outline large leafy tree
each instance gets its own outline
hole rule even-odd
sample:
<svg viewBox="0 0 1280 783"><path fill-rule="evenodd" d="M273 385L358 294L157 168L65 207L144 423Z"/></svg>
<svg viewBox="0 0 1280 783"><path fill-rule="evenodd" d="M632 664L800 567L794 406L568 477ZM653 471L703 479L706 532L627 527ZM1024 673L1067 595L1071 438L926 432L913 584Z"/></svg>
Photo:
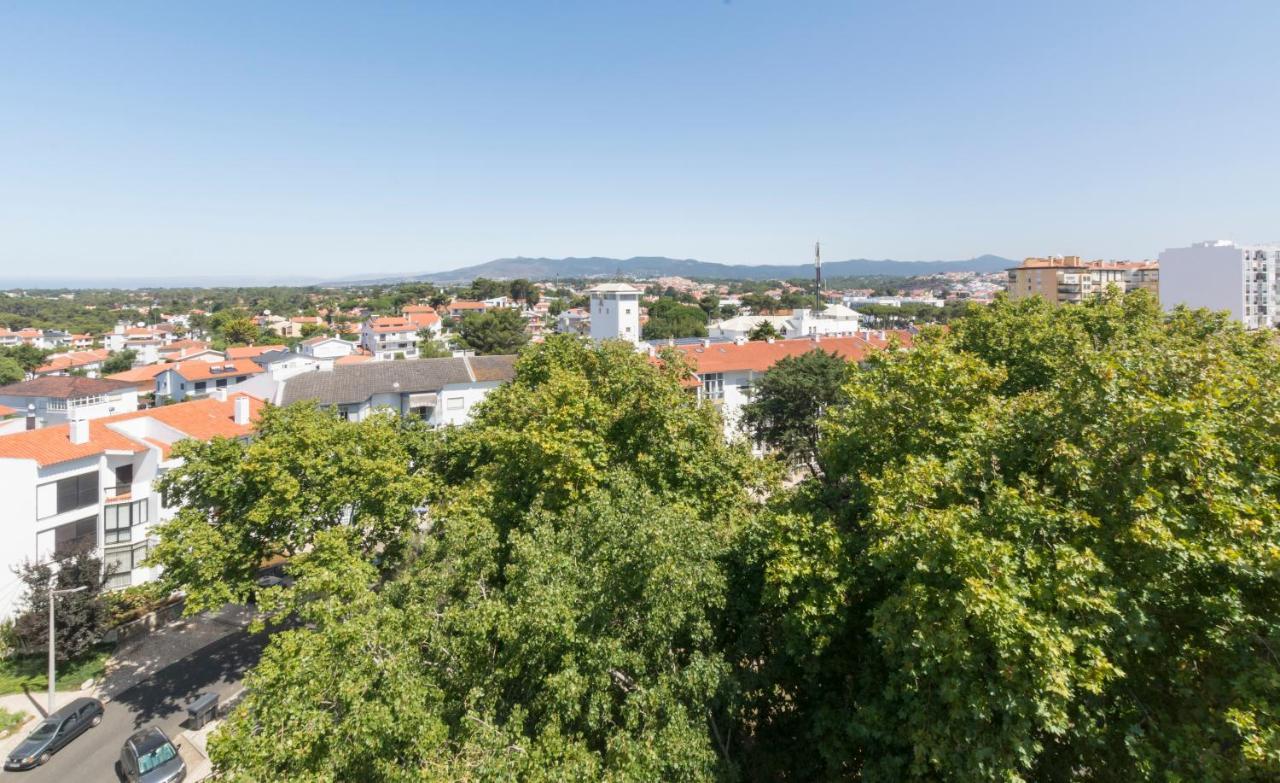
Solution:
<svg viewBox="0 0 1280 783"><path fill-rule="evenodd" d="M56 590L84 589L55 597L55 655L58 660L75 659L85 654L101 640L109 622L110 612L104 600L104 592L107 573L91 547L82 547L73 552L61 554L47 561L25 563L17 569L17 575L26 588L12 631L26 650L43 650L47 644L48 632L49 587L51 582Z"/></svg>
<svg viewBox="0 0 1280 783"><path fill-rule="evenodd" d="M660 339L690 337L703 337L707 335L707 314L702 307L692 304L684 304L673 298L662 297L648 305L648 319L642 330L644 339Z"/></svg>
<svg viewBox="0 0 1280 783"><path fill-rule="evenodd" d="M125 349L125 350L113 353L109 357L103 364L102 370L104 374L124 372L132 368L133 364L137 357L137 352L132 349Z"/></svg>
<svg viewBox="0 0 1280 783"><path fill-rule="evenodd" d="M343 421L330 411L306 402L287 408L265 408L251 442L223 438L181 441L174 448L174 455L184 463L164 476L158 485L168 504L181 508L172 520L159 526L159 541L149 559L164 568L164 578L174 587L187 591L187 611L194 612L252 596L257 570L265 561L306 552L320 532L340 526L351 531L359 551L388 565L396 563L409 535L418 528L420 507L429 492L430 476L417 470L401 430L415 425L392 414L378 414L357 423Z"/></svg>
<svg viewBox="0 0 1280 783"><path fill-rule="evenodd" d="M0 385L4 385L21 382L26 376L26 372L23 368L16 360L6 357L0 357Z"/></svg>
<svg viewBox="0 0 1280 783"><path fill-rule="evenodd" d="M554 338L523 353L513 382L491 393L472 424L437 435L413 431L409 448L439 480L435 485L429 529L418 543L417 556L396 577L382 581L344 529L323 531L297 565L298 584L269 599L269 609L296 611L302 624L277 636L249 681L247 697L211 747L216 765L232 780L287 778L293 780L710 780L736 768L741 735L732 733L737 700L733 658L723 653L733 595L726 563L732 543L751 518L767 478L743 448L726 445L715 410L699 404L679 386L684 370L673 361L659 368L623 344L591 348L572 338Z"/></svg>
<svg viewBox="0 0 1280 783"><path fill-rule="evenodd" d="M763 683L756 683L758 770L783 770L799 778L857 777L866 780L1273 780L1280 772L1280 582L1280 427L1280 356L1270 335L1249 335L1208 312L1162 314L1154 299L1138 294L1056 309L1040 301L1000 302L922 340L914 352L876 356L847 386L848 401L830 416L820 456L826 475L779 504L763 566L767 634L762 634Z"/></svg>
<svg viewBox="0 0 1280 783"><path fill-rule="evenodd" d="M840 356L817 348L797 357L784 357L753 383L750 402L743 407L741 425L757 441L766 445L789 464L808 467L815 475L819 470L817 461L821 418L826 409L843 399L843 386L850 377L852 365Z"/></svg>
<svg viewBox="0 0 1280 783"><path fill-rule="evenodd" d="M529 337L524 320L517 310L506 308L499 308L480 313L473 313L465 316L459 325L458 332L460 342L482 355L505 354L514 354L529 341Z"/></svg>

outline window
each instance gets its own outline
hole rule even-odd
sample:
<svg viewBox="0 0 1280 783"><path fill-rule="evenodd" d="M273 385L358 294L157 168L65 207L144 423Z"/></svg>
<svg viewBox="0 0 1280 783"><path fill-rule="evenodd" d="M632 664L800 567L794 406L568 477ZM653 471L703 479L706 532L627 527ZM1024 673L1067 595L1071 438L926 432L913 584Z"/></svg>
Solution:
<svg viewBox="0 0 1280 783"><path fill-rule="evenodd" d="M132 538L131 527L148 522L148 501L144 499L130 503L104 506L104 544L129 542Z"/></svg>
<svg viewBox="0 0 1280 783"><path fill-rule="evenodd" d="M99 490L97 470L53 482L37 487L37 503L39 507L38 517L43 518L97 504Z"/></svg>
<svg viewBox="0 0 1280 783"><path fill-rule="evenodd" d="M145 542L134 546L104 551L103 562L107 575L107 586L112 589L126 587L133 583L132 576L132 571L140 567L149 552L149 547Z"/></svg>
<svg viewBox="0 0 1280 783"><path fill-rule="evenodd" d="M446 401L446 409L451 411L462 410L464 406L464 397L449 397Z"/></svg>
<svg viewBox="0 0 1280 783"><path fill-rule="evenodd" d="M61 525L55 527L55 554L59 556L66 555L86 549L96 548L97 544L97 515Z"/></svg>
<svg viewBox="0 0 1280 783"><path fill-rule="evenodd" d="M207 382L203 381L195 382L194 389L195 392L204 392L206 389Z"/></svg>
<svg viewBox="0 0 1280 783"><path fill-rule="evenodd" d="M702 376L702 382L701 389L703 399L719 400L723 399L723 373L707 373Z"/></svg>

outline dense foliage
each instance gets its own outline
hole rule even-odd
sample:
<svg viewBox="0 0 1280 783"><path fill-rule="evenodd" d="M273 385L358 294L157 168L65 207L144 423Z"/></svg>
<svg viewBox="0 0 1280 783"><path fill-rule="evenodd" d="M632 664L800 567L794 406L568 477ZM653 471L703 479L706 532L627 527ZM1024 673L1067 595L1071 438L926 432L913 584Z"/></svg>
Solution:
<svg viewBox="0 0 1280 783"><path fill-rule="evenodd" d="M329 470L337 419L283 411L260 439L301 453L246 459L255 446L187 446L186 497L243 498L212 505L235 513L185 515L162 543L176 582L193 581L212 600L220 572L242 580L237 558L266 554L244 544L291 527L295 587L267 591L266 609L301 621L277 634L248 682L248 696L211 745L215 763L233 780L573 780L1262 781L1280 777L1280 584L1280 353L1269 335L1249 335L1216 314L1160 311L1154 300L1138 294L1071 307L1004 301L844 372L843 391L822 404L813 477L785 491L742 446L725 444L714 405L698 403L675 356L657 365L622 344L593 348L563 337L526 349L513 382L492 393L468 426L435 433L385 422L365 439L408 467L394 495L430 511L406 525L401 514L372 547L367 530L382 512L365 508L350 526L295 506L329 484L291 480ZM789 366L779 399L796 403L808 379ZM348 487L332 470L343 503L375 489Z"/></svg>
<svg viewBox="0 0 1280 783"><path fill-rule="evenodd" d="M689 337L705 337L707 333L707 313L697 304L683 304L675 299L663 297L647 304L648 320L642 328L643 339L650 340Z"/></svg>
<svg viewBox="0 0 1280 783"><path fill-rule="evenodd" d="M472 349L482 355L515 354L529 339L524 319L517 310L508 308L499 308L483 312L467 314L458 325L458 339L464 346Z"/></svg>
<svg viewBox="0 0 1280 783"><path fill-rule="evenodd" d="M13 632L22 649L29 651L46 649L48 640L49 587L52 580L55 590L86 589L55 596L55 658L60 661L79 658L100 642L108 626L110 614L104 595L106 576L102 562L90 548L82 548L40 563L24 563L17 572L26 589L13 625Z"/></svg>
<svg viewBox="0 0 1280 783"><path fill-rule="evenodd" d="M842 401L844 388L852 373L852 365L838 355L816 348L799 356L785 357L754 381L751 388L751 401L743 407L741 425L753 440L769 448L771 452L793 466L804 466L817 473L821 421L826 410Z"/></svg>

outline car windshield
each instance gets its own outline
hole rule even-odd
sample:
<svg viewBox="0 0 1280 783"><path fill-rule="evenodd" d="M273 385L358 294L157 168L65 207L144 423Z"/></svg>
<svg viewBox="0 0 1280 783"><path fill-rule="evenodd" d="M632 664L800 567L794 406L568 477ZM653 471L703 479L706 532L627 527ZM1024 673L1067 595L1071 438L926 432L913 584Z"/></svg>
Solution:
<svg viewBox="0 0 1280 783"><path fill-rule="evenodd" d="M162 765L172 759L176 756L176 749L171 743L166 742L145 755L141 756L138 761L139 772L144 774Z"/></svg>
<svg viewBox="0 0 1280 783"><path fill-rule="evenodd" d="M36 727L29 736L32 738L44 738L53 735L57 728L57 723L46 721Z"/></svg>

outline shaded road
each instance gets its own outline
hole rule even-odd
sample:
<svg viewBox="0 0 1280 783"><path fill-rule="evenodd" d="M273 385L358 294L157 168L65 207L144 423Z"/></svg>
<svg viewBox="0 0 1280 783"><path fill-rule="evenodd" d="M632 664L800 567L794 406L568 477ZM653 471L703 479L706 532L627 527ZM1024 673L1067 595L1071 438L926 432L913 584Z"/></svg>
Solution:
<svg viewBox="0 0 1280 783"><path fill-rule="evenodd" d="M124 742L136 729L156 724L176 741L186 719L186 706L200 693L215 691L224 699L235 692L245 671L257 662L268 639L268 633L253 634L237 631L189 655L122 693L106 706L102 724L90 729L53 757L48 764L26 772L6 772L0 776L6 780L55 783L78 782L91 783L120 781L114 768Z"/></svg>

